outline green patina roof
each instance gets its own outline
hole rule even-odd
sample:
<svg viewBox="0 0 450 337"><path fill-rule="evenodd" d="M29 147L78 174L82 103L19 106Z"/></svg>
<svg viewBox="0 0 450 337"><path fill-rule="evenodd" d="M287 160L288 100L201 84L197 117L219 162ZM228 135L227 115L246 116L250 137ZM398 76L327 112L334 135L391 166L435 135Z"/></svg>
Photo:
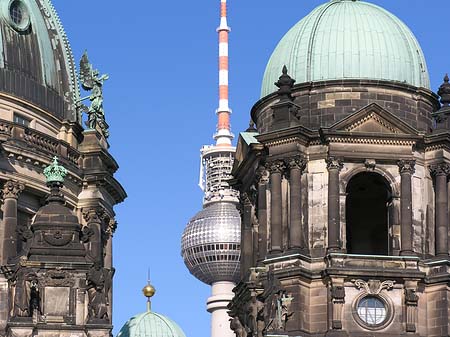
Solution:
<svg viewBox="0 0 450 337"><path fill-rule="evenodd" d="M168 317L149 311L133 317L124 325L117 336L118 337L186 337L184 333L178 325Z"/></svg>
<svg viewBox="0 0 450 337"><path fill-rule="evenodd" d="M247 145L249 145L255 143L259 143L259 141L254 137L259 135L259 133L255 131L256 132L241 132L240 134Z"/></svg>
<svg viewBox="0 0 450 337"><path fill-rule="evenodd" d="M266 69L262 85L262 97L278 90L274 84L281 74L284 64L288 67L289 74L298 83L338 79L369 79L401 82L420 87L431 88L425 59L419 43L409 28L399 19L379 6L362 1L344 0L332 0L314 9L311 13L296 24L281 40L272 55Z"/></svg>

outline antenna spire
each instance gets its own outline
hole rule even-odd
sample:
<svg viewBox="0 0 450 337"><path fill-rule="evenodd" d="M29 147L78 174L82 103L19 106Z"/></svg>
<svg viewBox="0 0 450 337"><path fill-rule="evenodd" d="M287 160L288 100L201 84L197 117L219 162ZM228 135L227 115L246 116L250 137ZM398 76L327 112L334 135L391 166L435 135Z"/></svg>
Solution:
<svg viewBox="0 0 450 337"><path fill-rule="evenodd" d="M219 106L217 110L218 119L217 132L214 137L217 146L231 146L231 142L234 136L231 132L230 120L231 110L229 107L229 85L228 81L229 67L229 57L228 53L229 47L228 43L229 37L229 33L231 30L227 22L227 4L226 0L221 0L221 12L220 25L217 29L219 36Z"/></svg>

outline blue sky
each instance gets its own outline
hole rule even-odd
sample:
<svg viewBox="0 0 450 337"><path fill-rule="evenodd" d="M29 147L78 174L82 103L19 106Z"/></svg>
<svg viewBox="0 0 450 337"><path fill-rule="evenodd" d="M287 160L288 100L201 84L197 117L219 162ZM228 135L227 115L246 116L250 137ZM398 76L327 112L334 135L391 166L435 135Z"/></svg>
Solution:
<svg viewBox="0 0 450 337"><path fill-rule="evenodd" d="M111 127L110 150L121 166L117 176L129 195L128 199L116 208L119 224L114 243L114 260L116 271L114 290L114 335L129 317L145 310L145 300L140 291L146 283L147 267L151 268L152 282L158 291L153 301L153 310L167 315L179 323L189 337L209 337L209 316L204 307L210 288L190 276L180 256L180 237L186 223L201 207L201 191L197 188L200 145L211 143L216 122L214 112L217 107L217 34L219 0L175 1L158 1L54 0L78 62L84 50L88 50L91 62L102 71L110 74L110 79L104 86L106 116ZM278 41L291 26L325 0L229 0L229 23L232 28L230 43L230 93L233 131L237 133L247 128L250 109L259 97L260 85L265 65ZM413 30L422 46L427 60L433 89L437 90L445 73L450 71L450 49L448 45L450 2L446 0L371 0L398 16Z"/></svg>

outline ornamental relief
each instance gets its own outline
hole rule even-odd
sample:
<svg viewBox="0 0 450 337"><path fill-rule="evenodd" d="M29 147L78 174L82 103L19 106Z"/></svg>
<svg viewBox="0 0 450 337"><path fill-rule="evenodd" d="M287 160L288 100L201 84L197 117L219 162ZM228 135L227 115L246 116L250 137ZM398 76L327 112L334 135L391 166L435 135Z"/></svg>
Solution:
<svg viewBox="0 0 450 337"><path fill-rule="evenodd" d="M391 281L387 280L382 282L378 280L370 280L367 282L363 280L359 279L352 281L358 289L362 290L368 294L373 295L378 295L380 294L382 290L390 290L394 287L395 281Z"/></svg>
<svg viewBox="0 0 450 337"><path fill-rule="evenodd" d="M12 180L10 180L5 183L3 187L2 192L3 199L18 199L19 196L25 188L24 184L18 181Z"/></svg>

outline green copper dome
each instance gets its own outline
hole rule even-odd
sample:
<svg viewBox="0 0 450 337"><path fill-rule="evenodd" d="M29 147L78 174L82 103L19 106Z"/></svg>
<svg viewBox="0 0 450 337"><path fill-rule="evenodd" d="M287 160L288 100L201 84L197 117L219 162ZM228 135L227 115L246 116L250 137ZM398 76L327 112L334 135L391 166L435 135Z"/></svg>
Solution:
<svg viewBox="0 0 450 337"><path fill-rule="evenodd" d="M272 55L266 68L262 86L262 97L278 90L274 84L281 74L282 68L286 64L290 75L298 83L340 79L362 79L385 80L405 83L418 87L431 88L425 59L420 46L412 32L405 24L392 14L376 5L362 1L346 0L333 0L314 9L311 13L296 24L281 40Z"/></svg>
<svg viewBox="0 0 450 337"><path fill-rule="evenodd" d="M117 336L118 337L186 337L184 333L176 323L170 319L154 312L148 311L131 318L122 328Z"/></svg>

